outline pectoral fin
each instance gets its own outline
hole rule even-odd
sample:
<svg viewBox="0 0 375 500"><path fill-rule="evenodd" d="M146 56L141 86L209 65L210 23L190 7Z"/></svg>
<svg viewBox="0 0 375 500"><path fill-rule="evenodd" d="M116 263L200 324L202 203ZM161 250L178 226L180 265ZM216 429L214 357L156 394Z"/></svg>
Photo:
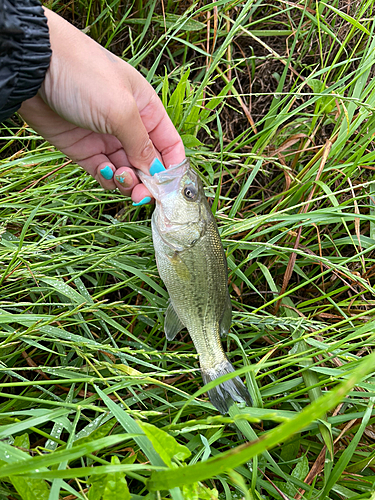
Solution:
<svg viewBox="0 0 375 500"><path fill-rule="evenodd" d="M181 322L176 313L171 302L170 301L166 311L164 323L164 329L166 337L169 341L173 340L179 331L181 331L184 327L183 323Z"/></svg>
<svg viewBox="0 0 375 500"><path fill-rule="evenodd" d="M226 304L224 310L224 311L220 324L220 336L227 335L231 325L232 312L232 308L230 298L228 293L227 298Z"/></svg>
<svg viewBox="0 0 375 500"><path fill-rule="evenodd" d="M169 259L174 269L174 270L179 278L184 281L189 281L190 277L190 272L184 261L180 258L180 253L176 251L172 257L169 257Z"/></svg>

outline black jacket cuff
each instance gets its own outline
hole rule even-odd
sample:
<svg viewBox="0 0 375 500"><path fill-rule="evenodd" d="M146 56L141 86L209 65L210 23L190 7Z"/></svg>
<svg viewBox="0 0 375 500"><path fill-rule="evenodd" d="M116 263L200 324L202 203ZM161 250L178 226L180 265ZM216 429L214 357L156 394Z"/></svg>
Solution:
<svg viewBox="0 0 375 500"><path fill-rule="evenodd" d="M0 122L9 117L21 106L23 101L35 96L43 81L50 62L52 52L50 47L49 32L46 18L39 0L0 0Z"/></svg>

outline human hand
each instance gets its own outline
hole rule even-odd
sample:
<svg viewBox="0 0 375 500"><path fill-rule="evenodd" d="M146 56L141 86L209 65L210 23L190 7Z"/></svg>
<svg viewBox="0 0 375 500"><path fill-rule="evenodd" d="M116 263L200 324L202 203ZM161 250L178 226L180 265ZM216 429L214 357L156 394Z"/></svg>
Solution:
<svg viewBox="0 0 375 500"><path fill-rule="evenodd" d="M167 166L179 163L185 158L183 143L151 85L129 64L109 52L55 13L44 8L48 21L52 51L51 63L42 86L37 95L22 104L20 112L28 124L48 141L81 166L106 189L118 189L125 195L130 195L135 203L144 202L151 195L135 174L134 167L148 174L152 164L154 172L161 168L158 158Z"/></svg>

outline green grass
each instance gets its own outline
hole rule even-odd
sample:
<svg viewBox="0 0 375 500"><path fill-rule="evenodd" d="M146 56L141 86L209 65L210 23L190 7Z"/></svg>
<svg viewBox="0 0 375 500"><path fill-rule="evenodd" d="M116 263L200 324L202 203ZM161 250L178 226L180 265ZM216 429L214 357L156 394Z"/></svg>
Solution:
<svg viewBox="0 0 375 500"><path fill-rule="evenodd" d="M138 68L157 90L185 142L189 158L201 174L217 218L230 269L229 287L234 311L231 331L223 346L253 395L254 408L232 408L229 416L220 416L208 401L200 374L197 355L186 332L168 344L163 333L163 317L168 298L156 269L150 226L151 207L136 208L116 192L105 192L86 174L17 119L5 121L0 138L0 373L0 499L45 500L182 499L375 499L374 382L375 224L375 149L372 135L375 128L374 37L373 2L363 0L350 8L340 3L233 1L208 4L167 2L136 2L77 0L69 4L56 1L44 2Z"/></svg>

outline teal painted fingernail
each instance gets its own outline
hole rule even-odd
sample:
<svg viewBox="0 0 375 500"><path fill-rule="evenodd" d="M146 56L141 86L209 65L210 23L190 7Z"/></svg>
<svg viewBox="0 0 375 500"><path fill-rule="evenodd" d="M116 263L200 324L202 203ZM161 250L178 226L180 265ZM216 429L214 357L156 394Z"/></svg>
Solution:
<svg viewBox="0 0 375 500"><path fill-rule="evenodd" d="M162 171L166 170L162 163L161 162L158 158L155 158L150 167L150 175L152 176Z"/></svg>
<svg viewBox="0 0 375 500"><path fill-rule="evenodd" d="M100 169L100 172L102 176L103 177L107 180L111 180L113 177L113 173L112 169L108 166L103 167L105 168Z"/></svg>
<svg viewBox="0 0 375 500"><path fill-rule="evenodd" d="M133 206L139 206L147 204L151 202L151 198L148 196L144 198L140 201L136 203L133 202Z"/></svg>

